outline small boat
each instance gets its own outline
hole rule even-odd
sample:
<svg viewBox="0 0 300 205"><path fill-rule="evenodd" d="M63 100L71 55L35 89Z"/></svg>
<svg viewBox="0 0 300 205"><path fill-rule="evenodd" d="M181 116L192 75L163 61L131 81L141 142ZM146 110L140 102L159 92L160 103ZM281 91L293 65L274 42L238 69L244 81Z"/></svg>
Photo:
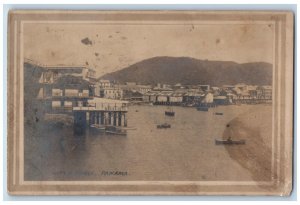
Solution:
<svg viewBox="0 0 300 205"><path fill-rule="evenodd" d="M171 128L171 125L167 123L162 123L164 124L157 125L157 127L158 129L162 129Z"/></svg>
<svg viewBox="0 0 300 205"><path fill-rule="evenodd" d="M222 115L224 114L220 112L216 112L215 115Z"/></svg>
<svg viewBox="0 0 300 205"><path fill-rule="evenodd" d="M210 107L197 107L197 110L200 111L206 111L207 112L209 108Z"/></svg>
<svg viewBox="0 0 300 205"><path fill-rule="evenodd" d="M166 112L165 110L165 115L168 116L175 116L175 111L174 113L173 109L169 108Z"/></svg>
<svg viewBox="0 0 300 205"><path fill-rule="evenodd" d="M95 130L101 131L105 131L105 126L101 126L97 124L93 124L89 126L91 127L90 128L94 129Z"/></svg>
<svg viewBox="0 0 300 205"><path fill-rule="evenodd" d="M244 140L233 140L230 138L226 139L228 140L215 140L215 144L218 145L243 145L247 142Z"/></svg>
<svg viewBox="0 0 300 205"><path fill-rule="evenodd" d="M127 131L124 129L114 126L106 126L105 131L105 133L115 135L120 135L125 136L127 135Z"/></svg>
<svg viewBox="0 0 300 205"><path fill-rule="evenodd" d="M133 127L122 127L122 130L137 130L137 128Z"/></svg>

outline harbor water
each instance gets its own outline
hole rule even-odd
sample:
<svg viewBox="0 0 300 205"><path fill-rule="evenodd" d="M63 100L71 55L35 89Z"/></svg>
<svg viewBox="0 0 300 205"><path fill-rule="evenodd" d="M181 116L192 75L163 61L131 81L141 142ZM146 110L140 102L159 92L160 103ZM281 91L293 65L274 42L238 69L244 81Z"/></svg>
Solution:
<svg viewBox="0 0 300 205"><path fill-rule="evenodd" d="M268 105L239 105L221 106L214 108L210 108L208 112L198 111L192 107L172 107L175 113L175 117L165 116L166 106L135 105L129 107L127 115L129 129L126 136L108 135L87 130L84 136L74 136L72 127L53 127L41 126L37 123L34 130L25 130L25 149L24 162L25 168L24 178L29 181L52 180L75 180L130 181L134 180L153 181L214 181L218 180L231 181L247 181L255 179L255 173L263 171L258 167L253 168L245 166L230 153L231 149L244 149L251 142L251 138L247 139L246 144L228 147L214 144L216 139L223 139L227 132L226 131L231 124L241 123L246 128L255 129L261 138L262 143L267 145L271 144L272 106ZM172 128L164 129L157 129L158 124L169 123ZM231 132L233 141L238 136ZM270 164L270 159L266 159L266 164ZM259 155L260 149L253 154ZM224 113L216 116L216 113ZM244 136L241 130L240 134Z"/></svg>

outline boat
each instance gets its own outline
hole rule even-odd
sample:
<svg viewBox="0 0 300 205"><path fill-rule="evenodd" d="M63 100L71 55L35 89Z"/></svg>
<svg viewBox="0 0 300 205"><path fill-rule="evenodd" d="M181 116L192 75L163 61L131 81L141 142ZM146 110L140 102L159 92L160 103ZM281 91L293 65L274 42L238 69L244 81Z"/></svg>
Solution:
<svg viewBox="0 0 300 205"><path fill-rule="evenodd" d="M137 130L137 128L133 127L123 127L120 129L125 130Z"/></svg>
<svg viewBox="0 0 300 205"><path fill-rule="evenodd" d="M222 115L224 114L220 112L216 112L215 115Z"/></svg>
<svg viewBox="0 0 300 205"><path fill-rule="evenodd" d="M165 111L165 115L168 116L175 116L175 113L172 108L169 107L167 111Z"/></svg>
<svg viewBox="0 0 300 205"><path fill-rule="evenodd" d="M247 142L244 140L233 140L230 138L226 139L228 140L215 140L215 144L218 145L243 145Z"/></svg>
<svg viewBox="0 0 300 205"><path fill-rule="evenodd" d="M92 130L103 131L104 133L105 129L105 126L101 126L97 124L93 124L89 126L91 127L90 128L94 129Z"/></svg>
<svg viewBox="0 0 300 205"><path fill-rule="evenodd" d="M125 136L127 135L127 131L124 129L114 126L106 126L105 129L105 133L115 135L120 135Z"/></svg>
<svg viewBox="0 0 300 205"><path fill-rule="evenodd" d="M157 125L157 127L158 129L162 129L171 128L171 125L167 123L162 123L164 124Z"/></svg>
<svg viewBox="0 0 300 205"><path fill-rule="evenodd" d="M197 110L200 111L206 111L207 112L209 108L210 107L197 107Z"/></svg>
<svg viewBox="0 0 300 205"><path fill-rule="evenodd" d="M165 115L168 116L175 116L175 112L173 111L165 111Z"/></svg>

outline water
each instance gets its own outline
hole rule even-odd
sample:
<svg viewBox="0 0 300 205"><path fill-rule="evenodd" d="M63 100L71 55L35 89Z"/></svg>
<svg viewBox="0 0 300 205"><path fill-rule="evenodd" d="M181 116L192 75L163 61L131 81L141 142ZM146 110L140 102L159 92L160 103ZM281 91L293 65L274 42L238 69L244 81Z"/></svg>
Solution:
<svg viewBox="0 0 300 205"><path fill-rule="evenodd" d="M164 116L165 106L144 106L130 106L128 113L128 126L136 129L127 131L127 136L118 136L101 134L87 131L85 135L80 137L73 136L73 130L69 128L40 128L36 129L25 137L25 180L125 180L163 181L178 180L182 181L197 180L253 180L251 170L247 169L231 157L225 147L215 145L215 139L221 139L228 123L237 118L255 112L265 118L268 122L267 126L272 126L269 122L271 118L271 106L262 105L220 106L216 108L212 108L207 112L198 111L194 108L174 107L175 117ZM172 125L171 129L157 129L156 126L166 122ZM222 112L224 115L214 115L215 112ZM264 140L270 140L267 135Z"/></svg>

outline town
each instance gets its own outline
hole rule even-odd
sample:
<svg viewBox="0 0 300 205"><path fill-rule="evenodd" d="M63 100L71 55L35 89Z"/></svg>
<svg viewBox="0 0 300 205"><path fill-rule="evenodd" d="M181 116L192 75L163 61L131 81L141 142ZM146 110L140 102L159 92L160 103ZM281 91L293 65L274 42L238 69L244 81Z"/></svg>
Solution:
<svg viewBox="0 0 300 205"><path fill-rule="evenodd" d="M83 130L88 125L98 125L127 126L126 114L130 105L161 105L176 106L197 107L202 106L213 107L221 105L259 104L264 103L269 105L272 101L272 86L268 85L261 86L255 85L248 85L241 83L234 85L224 85L220 86L204 85L200 82L196 85L183 85L179 83L172 85L161 83L154 85L131 82L120 83L106 79L96 79L96 71L85 66L50 66L42 65L26 58L24 65L25 67L25 89L28 81L28 86L35 83L37 89L33 90L28 90L30 94L27 101L34 99L37 104L43 106L43 114L40 118L60 121L60 118L67 119L75 124L78 130ZM32 75L33 71L36 74Z"/></svg>

